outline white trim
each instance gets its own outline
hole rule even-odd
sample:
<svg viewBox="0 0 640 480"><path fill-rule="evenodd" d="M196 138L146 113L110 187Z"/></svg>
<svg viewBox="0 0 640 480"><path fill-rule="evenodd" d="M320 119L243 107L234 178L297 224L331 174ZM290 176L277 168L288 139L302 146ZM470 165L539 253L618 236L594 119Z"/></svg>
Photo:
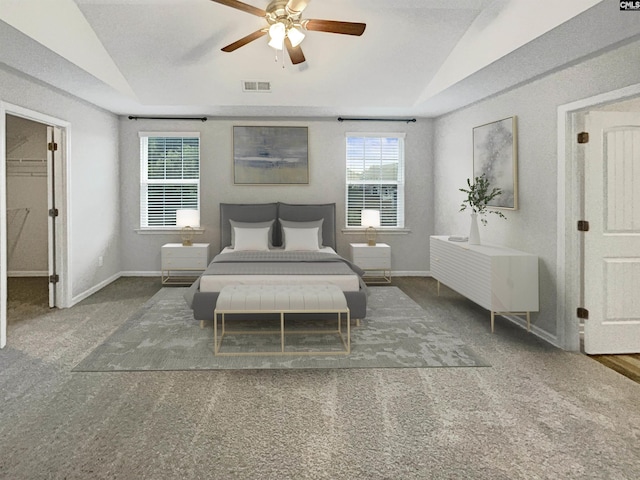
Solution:
<svg viewBox="0 0 640 480"><path fill-rule="evenodd" d="M150 132L138 132L139 138L146 137L169 137L167 138L179 137L200 138L200 132L196 132L190 131L191 132L171 131Z"/></svg>
<svg viewBox="0 0 640 480"><path fill-rule="evenodd" d="M620 101L640 95L640 83L623 88L597 95L559 106L557 112L558 136L557 145L557 236L556 285L557 311L557 345L565 350L580 351L580 324L575 315L575 309L580 296L581 255L580 238L575 229L575 222L580 212L580 193L576 186L582 173L582 168L575 162L577 145L573 140L576 134L575 123L575 114L597 106ZM569 232L576 233L571 236Z"/></svg>
<svg viewBox="0 0 640 480"><path fill-rule="evenodd" d="M426 277L431 277L431 272L429 271L391 271L391 277Z"/></svg>
<svg viewBox="0 0 640 480"><path fill-rule="evenodd" d="M162 275L162 272L158 271L123 271L119 273L123 277L158 277L160 281L160 279Z"/></svg>
<svg viewBox="0 0 640 480"><path fill-rule="evenodd" d="M368 131L364 132L345 132L345 137L393 137L405 139L406 137L406 132L373 132Z"/></svg>
<svg viewBox="0 0 640 480"><path fill-rule="evenodd" d="M181 227L160 227L158 228L142 228L134 229L134 233L146 235L144 234L161 235L181 235ZM193 228L192 233L196 235L204 234L204 228Z"/></svg>
<svg viewBox="0 0 640 480"><path fill-rule="evenodd" d="M72 280L69 274L69 265L71 261L71 243L69 238L71 213L69 196L70 174L69 162L70 156L70 122L42 113L0 100L0 185L4 185L0 197L0 239L0 272L7 272L6 255L4 254L7 250L6 233L6 169L6 115L16 116L62 129L64 151L60 151L63 156L62 169L62 187L58 194L62 200L59 205L60 217L60 226L58 233L59 241L59 260L58 264L61 278L58 306L63 307L69 306L72 287ZM7 277L6 273L0 273L0 348L4 348L7 342L6 321L6 304L7 294L6 285Z"/></svg>
<svg viewBox="0 0 640 480"><path fill-rule="evenodd" d="M558 337L553 335L546 331L535 325L531 325L530 332L545 341L559 348L562 348L558 341ZM526 319L518 316L510 315L502 315L496 314L497 316L501 316L524 329L525 331L527 328L527 324Z"/></svg>
<svg viewBox="0 0 640 480"><path fill-rule="evenodd" d="M379 235L405 234L411 233L411 230L407 228L385 227L377 227L375 232ZM366 233L366 229L359 227L347 227L340 230L344 235L356 235L354 234L363 235Z"/></svg>
<svg viewBox="0 0 640 480"><path fill-rule="evenodd" d="M92 295L113 282L119 278L122 274L118 273L113 275L107 279L94 286L82 293L76 296L71 299L71 305L68 306L73 306Z"/></svg>

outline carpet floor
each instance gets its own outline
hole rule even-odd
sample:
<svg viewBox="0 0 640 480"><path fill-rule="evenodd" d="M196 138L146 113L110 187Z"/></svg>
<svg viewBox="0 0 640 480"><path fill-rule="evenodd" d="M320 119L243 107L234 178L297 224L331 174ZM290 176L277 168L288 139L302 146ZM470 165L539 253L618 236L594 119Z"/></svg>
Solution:
<svg viewBox="0 0 640 480"><path fill-rule="evenodd" d="M115 332L76 367L74 371L200 370L213 369L326 368L392 368L463 367L488 366L463 341L440 327L438 317L427 312L396 287L371 287L369 296L367 317L359 327L353 326L351 330L351 353L347 355L326 354L298 355L214 356L212 323L202 330L182 298L185 288L163 288ZM291 321L288 329L298 333L287 336L287 352L309 350L341 351L343 347L338 335L308 335L302 322ZM280 338L278 333L255 335L230 335L225 338L222 351L241 352L278 350ZM254 322L234 320L230 328L256 331L259 327ZM313 322L316 329L335 328L336 320ZM278 329L279 321L265 327L262 321L262 329Z"/></svg>
<svg viewBox="0 0 640 480"><path fill-rule="evenodd" d="M394 278L392 282L435 318L438 327L454 334L492 365L486 368L277 369L120 372L72 372L73 368L122 326L161 288L159 278L121 278L68 310L49 310L10 319L7 345L0 353L0 478L13 480L194 479L239 480L453 480L640 479L640 385L579 353L561 351L499 316L495 334L490 333L488 312L446 288L436 297L436 282L429 278ZM19 305L11 312L28 311Z"/></svg>

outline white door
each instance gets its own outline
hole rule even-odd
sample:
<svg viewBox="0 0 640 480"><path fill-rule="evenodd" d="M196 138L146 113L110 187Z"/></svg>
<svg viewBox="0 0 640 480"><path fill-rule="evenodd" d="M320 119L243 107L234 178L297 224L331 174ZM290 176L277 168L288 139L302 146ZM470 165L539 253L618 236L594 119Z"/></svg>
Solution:
<svg viewBox="0 0 640 480"><path fill-rule="evenodd" d="M584 194L585 218L589 223L589 231L584 233L584 307L589 311L589 317L584 323L584 346L586 354L607 354L640 353L640 113L612 112L590 112L586 117L586 128L590 138L585 153L585 190Z"/></svg>
<svg viewBox="0 0 640 480"><path fill-rule="evenodd" d="M48 223L48 274L50 278L49 287L49 307L52 308L58 306L60 295L60 281L51 281L60 272L60 257L58 254L60 247L58 244L60 235L59 234L58 226L60 222L59 207L59 200L61 188L61 166L63 146L62 143L62 129L48 125L47 130L48 147L47 151L48 173L48 208L49 212Z"/></svg>

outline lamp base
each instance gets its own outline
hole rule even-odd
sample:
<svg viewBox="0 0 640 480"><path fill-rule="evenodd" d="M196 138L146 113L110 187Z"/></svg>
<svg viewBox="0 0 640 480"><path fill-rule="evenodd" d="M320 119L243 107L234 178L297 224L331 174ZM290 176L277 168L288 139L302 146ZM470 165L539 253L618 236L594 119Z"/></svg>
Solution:
<svg viewBox="0 0 640 480"><path fill-rule="evenodd" d="M374 246L376 245L376 241L377 233L376 229L372 227L368 227L365 232L368 246Z"/></svg>
<svg viewBox="0 0 640 480"><path fill-rule="evenodd" d="M185 246L192 246L193 244L193 228L189 226L187 226L182 228L181 232L182 240L182 245Z"/></svg>

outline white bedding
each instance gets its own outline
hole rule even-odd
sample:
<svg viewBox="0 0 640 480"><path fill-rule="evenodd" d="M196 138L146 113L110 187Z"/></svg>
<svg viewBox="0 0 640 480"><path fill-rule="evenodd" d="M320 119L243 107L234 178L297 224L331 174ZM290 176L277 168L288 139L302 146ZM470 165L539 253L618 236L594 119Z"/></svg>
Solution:
<svg viewBox="0 0 640 480"><path fill-rule="evenodd" d="M354 273L350 275L206 275L202 275L200 281L200 291L205 292L219 292L225 285L251 285L262 284L266 285L289 284L311 284L328 283L333 284L341 288L345 292L358 292L360 287L358 275ZM338 254L330 247L322 247L320 251L326 253ZM231 248L227 247L220 253L227 253L235 251Z"/></svg>

